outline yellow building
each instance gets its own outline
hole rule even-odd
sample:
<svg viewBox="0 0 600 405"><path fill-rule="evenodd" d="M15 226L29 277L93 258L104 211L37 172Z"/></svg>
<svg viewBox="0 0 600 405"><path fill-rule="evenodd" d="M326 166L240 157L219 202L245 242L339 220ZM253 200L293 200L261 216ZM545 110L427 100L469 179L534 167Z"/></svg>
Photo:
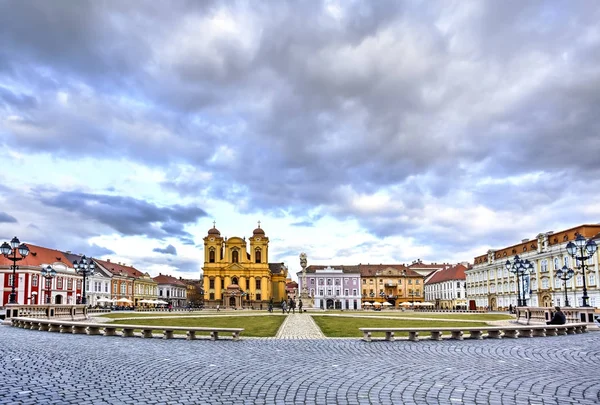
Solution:
<svg viewBox="0 0 600 405"><path fill-rule="evenodd" d="M382 264L376 265L366 264L368 265L360 264L361 283L362 297L363 302L367 302L383 304L387 302L392 306L396 307L423 302L424 298L424 277L402 264L396 264L386 265Z"/></svg>
<svg viewBox="0 0 600 405"><path fill-rule="evenodd" d="M205 304L210 307L220 306L224 308L261 307L265 308L270 300L277 303L286 297L286 287L287 269L283 263L268 263L269 245L269 239L259 224L249 239L249 252L246 238L234 237L222 237L219 231L214 227L208 231L208 235L204 239L204 263L203 270L204 296Z"/></svg>

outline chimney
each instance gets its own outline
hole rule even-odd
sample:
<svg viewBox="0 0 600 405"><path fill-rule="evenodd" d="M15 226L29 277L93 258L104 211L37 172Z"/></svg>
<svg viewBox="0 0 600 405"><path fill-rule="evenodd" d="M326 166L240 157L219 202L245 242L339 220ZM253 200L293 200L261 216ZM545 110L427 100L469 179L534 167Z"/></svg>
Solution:
<svg viewBox="0 0 600 405"><path fill-rule="evenodd" d="M521 243L527 242L530 240L527 238L524 239L523 238L521 242L523 242Z"/></svg>
<svg viewBox="0 0 600 405"><path fill-rule="evenodd" d="M110 257L108 260L107 258L107 262L110 263L111 261Z"/></svg>
<svg viewBox="0 0 600 405"><path fill-rule="evenodd" d="M71 251L69 250L66 251L67 254L71 254Z"/></svg>

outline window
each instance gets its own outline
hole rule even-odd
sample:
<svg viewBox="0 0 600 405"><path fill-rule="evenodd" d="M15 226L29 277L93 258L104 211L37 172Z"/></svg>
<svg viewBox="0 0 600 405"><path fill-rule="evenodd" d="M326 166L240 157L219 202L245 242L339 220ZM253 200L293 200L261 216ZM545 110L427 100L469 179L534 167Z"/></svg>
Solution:
<svg viewBox="0 0 600 405"><path fill-rule="evenodd" d="M256 249L255 252L255 263L261 263L261 251L260 249Z"/></svg>
<svg viewBox="0 0 600 405"><path fill-rule="evenodd" d="M209 300L214 300L215 298L215 294L211 292L210 294L209 292Z"/></svg>
<svg viewBox="0 0 600 405"><path fill-rule="evenodd" d="M58 277L57 280L57 289L62 289L63 287L63 279L62 277Z"/></svg>
<svg viewBox="0 0 600 405"><path fill-rule="evenodd" d="M214 248L211 248L209 252L209 263L215 263L215 252Z"/></svg>
<svg viewBox="0 0 600 405"><path fill-rule="evenodd" d="M120 291L121 295L127 294L126 293L126 284L122 283L120 287Z"/></svg>
<svg viewBox="0 0 600 405"><path fill-rule="evenodd" d="M349 289L345 289L344 291L344 295L347 296L349 295Z"/></svg>
<svg viewBox="0 0 600 405"><path fill-rule="evenodd" d="M262 300L261 295L261 293L257 293L256 295L256 299L257 301L261 301Z"/></svg>
<svg viewBox="0 0 600 405"><path fill-rule="evenodd" d="M239 261L239 254L237 250L233 250L232 253L232 263L238 263Z"/></svg>
<svg viewBox="0 0 600 405"><path fill-rule="evenodd" d="M461 298L461 293L459 290L457 293L457 298Z"/></svg>
<svg viewBox="0 0 600 405"><path fill-rule="evenodd" d="M105 284L105 292L108 293L109 284L107 281Z"/></svg>
<svg viewBox="0 0 600 405"><path fill-rule="evenodd" d="M255 289L260 290L261 288L261 281L260 279L256 279L255 282ZM257 299L258 301L258 298Z"/></svg>
<svg viewBox="0 0 600 405"><path fill-rule="evenodd" d="M38 285L38 275L33 275L32 280L32 285L33 287L37 287Z"/></svg>
<svg viewBox="0 0 600 405"><path fill-rule="evenodd" d="M71 280L70 277L67 281L67 288L68 290L72 290L73 286L72 278ZM89 290L89 281L87 281L86 285L86 289Z"/></svg>
<svg viewBox="0 0 600 405"><path fill-rule="evenodd" d="M319 289L319 295L322 296L324 295L324 290L323 289Z"/></svg>
<svg viewBox="0 0 600 405"><path fill-rule="evenodd" d="M547 272L548 270L548 261L549 260L545 259L541 261L541 272Z"/></svg>
<svg viewBox="0 0 600 405"><path fill-rule="evenodd" d="M324 285L324 280L323 279L319 279L318 285L319 284L320 286Z"/></svg>
<svg viewBox="0 0 600 405"><path fill-rule="evenodd" d="M352 292L353 296L357 296L357 289L353 289L353 294Z"/></svg>
<svg viewBox="0 0 600 405"><path fill-rule="evenodd" d="M332 285L332 280L331 279L327 279L327 283L328 287L330 285Z"/></svg>
<svg viewBox="0 0 600 405"><path fill-rule="evenodd" d="M238 279L237 277L233 277L231 281L232 284L240 285L238 283Z"/></svg>
<svg viewBox="0 0 600 405"><path fill-rule="evenodd" d="M335 279L335 285L338 286L340 285L340 279Z"/></svg>
<svg viewBox="0 0 600 405"><path fill-rule="evenodd" d="M215 280L213 279L209 279L209 287L210 289L214 289L215 287Z"/></svg>
<svg viewBox="0 0 600 405"><path fill-rule="evenodd" d="M583 284L583 279L582 275L577 275L576 280L576 286L582 286Z"/></svg>
<svg viewBox="0 0 600 405"><path fill-rule="evenodd" d="M554 270L558 270L560 267L560 263L559 258L554 258Z"/></svg>
<svg viewBox="0 0 600 405"><path fill-rule="evenodd" d="M14 278L13 279L13 274L10 274L8 279L9 281L9 285L12 286L13 286L13 282Z"/></svg>
<svg viewBox="0 0 600 405"><path fill-rule="evenodd" d="M563 259L564 266L569 267L569 258L568 256L564 256Z"/></svg>
<svg viewBox="0 0 600 405"><path fill-rule="evenodd" d="M461 284L459 280L457 283L456 281L456 287L459 288L460 288Z"/></svg>
<svg viewBox="0 0 600 405"><path fill-rule="evenodd" d="M113 284L113 293L116 294L117 294L118 288L118 283L115 281Z"/></svg>
<svg viewBox="0 0 600 405"><path fill-rule="evenodd" d="M332 290L330 289L327 290L327 295L330 296L332 295Z"/></svg>
<svg viewBox="0 0 600 405"><path fill-rule="evenodd" d="M221 280L221 289L224 289L225 287L225 281L222 277L220 280Z"/></svg>
<svg viewBox="0 0 600 405"><path fill-rule="evenodd" d="M409 279L408 282L409 285L412 285L412 279Z"/></svg>
<svg viewBox="0 0 600 405"><path fill-rule="evenodd" d="M367 280L365 279L363 279L363 284L366 284L367 282Z"/></svg>
<svg viewBox="0 0 600 405"><path fill-rule="evenodd" d="M547 280L546 278L542 280L542 288L547 289L548 287L548 278Z"/></svg>
<svg viewBox="0 0 600 405"><path fill-rule="evenodd" d="M313 285L315 284L315 281L312 277L310 280L310 284Z"/></svg>
<svg viewBox="0 0 600 405"><path fill-rule="evenodd" d="M590 285L594 285L596 284L595 275L596 274L589 274L588 279L589 277L589 283Z"/></svg>

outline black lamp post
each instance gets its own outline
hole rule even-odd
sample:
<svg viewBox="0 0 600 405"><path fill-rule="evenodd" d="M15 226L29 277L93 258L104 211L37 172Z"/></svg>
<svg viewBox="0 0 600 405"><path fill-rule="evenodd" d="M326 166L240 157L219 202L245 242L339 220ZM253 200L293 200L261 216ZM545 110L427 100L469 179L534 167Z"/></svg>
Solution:
<svg viewBox="0 0 600 405"><path fill-rule="evenodd" d="M583 286L582 307L589 307L586 280L586 266L585 261L593 256L597 250L597 245L592 239L586 240L581 234L577 234L575 241L571 241L567 244L566 249L570 256L571 256L581 263L581 267L583 275Z"/></svg>
<svg viewBox="0 0 600 405"><path fill-rule="evenodd" d="M16 281L16 271L19 267L15 263L25 258L29 253L29 249L24 243L20 243L19 239L15 236L10 243L4 242L0 247L0 252L9 260L13 262L12 267L11 265L13 274L9 304L17 304L16 297L15 287ZM17 250L19 251L20 257L17 257Z"/></svg>
<svg viewBox="0 0 600 405"><path fill-rule="evenodd" d="M525 298L526 294L524 282L526 274L533 274L533 264L527 259L524 260L520 259L518 255L516 255L512 263L508 259L505 264L506 269L512 272L516 276L517 280L517 285L518 301L517 306L527 306L527 299ZM521 286L519 286L519 281L521 282ZM521 290L522 292L522 299L521 296Z"/></svg>
<svg viewBox="0 0 600 405"><path fill-rule="evenodd" d="M565 264L562 269L557 270L556 275L559 279L563 280L564 287L565 293L565 307L569 307L569 304L567 292L567 284L566 282L573 277L574 273L573 269L568 268Z"/></svg>
<svg viewBox="0 0 600 405"><path fill-rule="evenodd" d="M79 263L76 259L73 263L75 269L78 274L83 276L83 287L82 304L85 305L87 304L86 299L86 277L94 274L95 270L95 264L92 258L87 259L85 255L81 257Z"/></svg>
<svg viewBox="0 0 600 405"><path fill-rule="evenodd" d="M47 292L46 299L46 304L50 304L51 302L51 286L52 280L56 275L57 274L55 270L49 265L47 267L43 268L42 268L41 272L42 278L43 276L45 280L46 294Z"/></svg>

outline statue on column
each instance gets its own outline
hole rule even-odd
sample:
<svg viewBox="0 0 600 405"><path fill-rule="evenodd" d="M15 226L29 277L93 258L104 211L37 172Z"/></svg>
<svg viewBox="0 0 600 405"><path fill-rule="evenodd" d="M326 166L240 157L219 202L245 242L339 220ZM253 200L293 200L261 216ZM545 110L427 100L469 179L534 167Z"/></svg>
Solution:
<svg viewBox="0 0 600 405"><path fill-rule="evenodd" d="M314 303L313 298L309 296L307 285L306 277L307 257L306 253L302 252L299 257L300 259L300 264L302 268L302 278L301 283L302 285L300 297L304 308L314 308Z"/></svg>

